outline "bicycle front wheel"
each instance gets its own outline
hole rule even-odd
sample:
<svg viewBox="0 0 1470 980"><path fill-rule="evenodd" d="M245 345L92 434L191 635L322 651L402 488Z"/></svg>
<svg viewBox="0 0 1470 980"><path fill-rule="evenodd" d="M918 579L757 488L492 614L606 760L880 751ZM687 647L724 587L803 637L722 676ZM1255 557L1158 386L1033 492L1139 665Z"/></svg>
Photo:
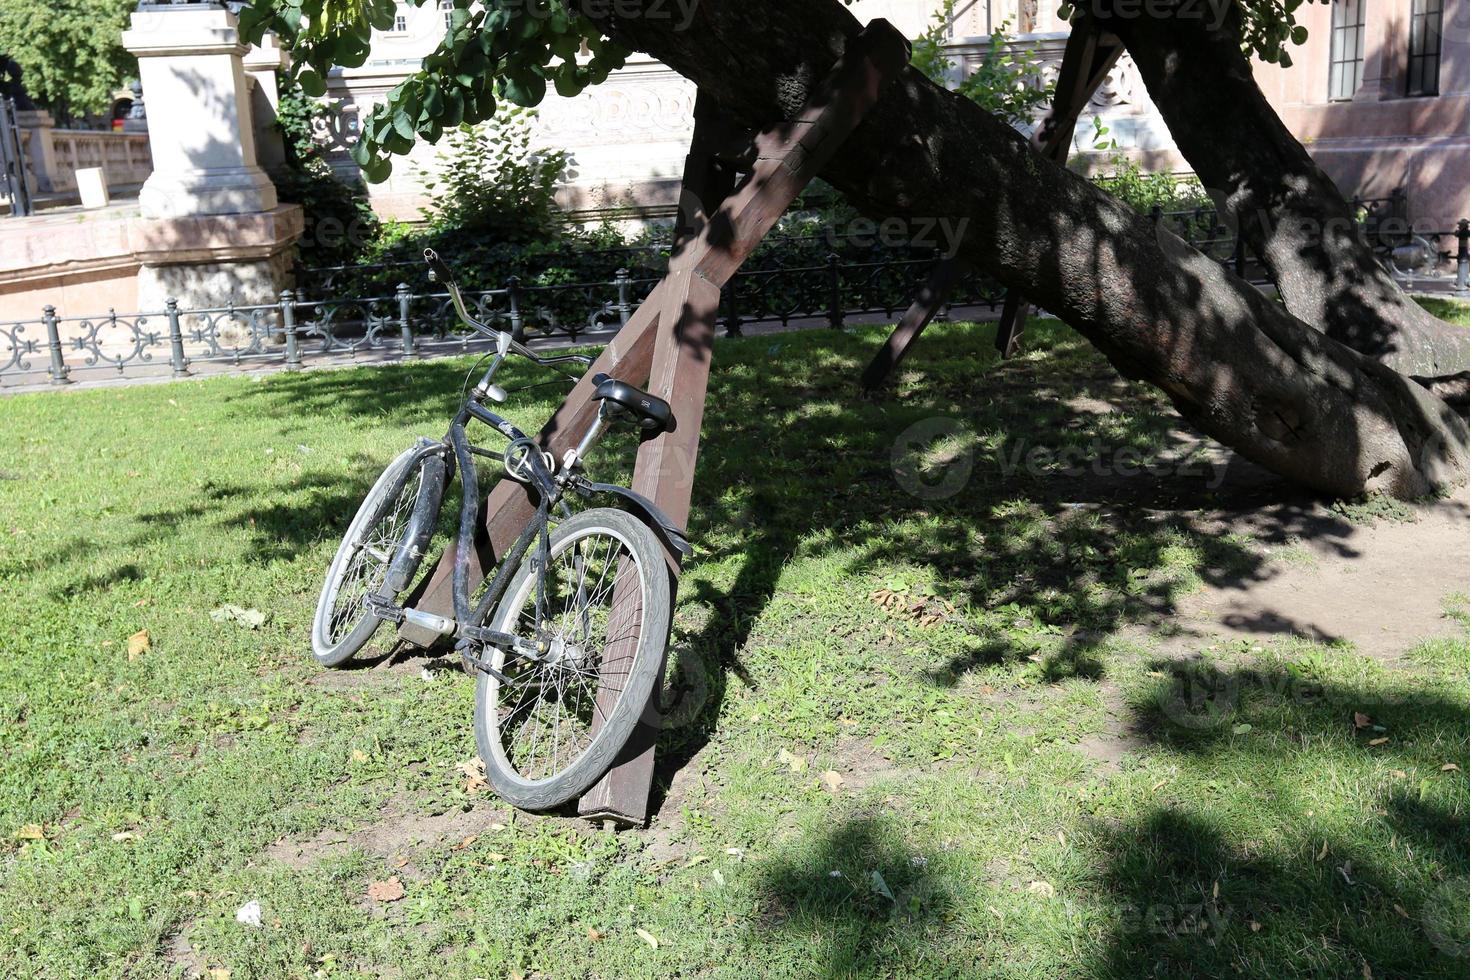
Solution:
<svg viewBox="0 0 1470 980"><path fill-rule="evenodd" d="M543 653L534 661L490 647L481 654L509 683L481 671L476 688L475 733L490 783L507 802L526 810L549 810L580 795L605 773L634 730L659 677L671 616L670 578L662 546L647 525L624 511L596 508L561 524L551 536L544 600L538 614L534 548L526 554L492 620L492 628L535 643Z"/></svg>
<svg viewBox="0 0 1470 980"><path fill-rule="evenodd" d="M437 456L426 456L416 447L405 451L384 470L361 504L330 564L312 624L312 654L319 664L330 667L342 665L366 645L381 622L366 603L371 595L394 599L416 572L438 503L429 495L442 494L445 477L445 462Z"/></svg>

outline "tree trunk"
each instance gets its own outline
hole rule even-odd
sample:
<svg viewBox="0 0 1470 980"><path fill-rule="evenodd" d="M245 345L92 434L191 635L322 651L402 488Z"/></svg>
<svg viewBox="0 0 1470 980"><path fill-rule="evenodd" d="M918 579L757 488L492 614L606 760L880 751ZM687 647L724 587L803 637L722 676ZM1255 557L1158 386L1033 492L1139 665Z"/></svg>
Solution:
<svg viewBox="0 0 1470 980"><path fill-rule="evenodd" d="M1405 377L1308 328L1252 287L1078 176L1043 159L1008 125L910 68L891 85L823 176L873 218L970 218L965 253L978 267L1054 312L1087 337L1121 372L1163 388L1182 415L1206 433L1273 471L1320 491L1345 496L1376 490L1411 498L1463 480L1470 465L1470 429L1447 405ZM862 25L836 0L702 0L688 25L653 12L668 9L662 0L623 0L598 17L610 34L689 77L738 121L754 126L793 116Z"/></svg>
<svg viewBox="0 0 1470 980"><path fill-rule="evenodd" d="M1212 30L1205 16L1181 17L1173 8L1147 4L1143 15L1098 17L1098 23L1122 39L1179 148L1212 197L1274 274L1282 299L1292 314L1337 340L1401 372L1432 377L1470 370L1470 332L1439 320L1410 299L1374 257L1348 202L1284 125L1256 83L1240 40L1238 8L1232 5L1223 25Z"/></svg>

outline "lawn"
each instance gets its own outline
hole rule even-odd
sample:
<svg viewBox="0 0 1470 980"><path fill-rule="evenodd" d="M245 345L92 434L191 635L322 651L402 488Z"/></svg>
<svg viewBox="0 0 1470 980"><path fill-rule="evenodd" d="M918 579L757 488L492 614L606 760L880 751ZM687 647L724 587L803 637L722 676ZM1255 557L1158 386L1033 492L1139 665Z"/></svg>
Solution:
<svg viewBox="0 0 1470 980"><path fill-rule="evenodd" d="M1033 323L1027 355L1002 365L991 356L992 326L936 325L883 399L858 395L855 377L883 336L875 328L722 341L717 350L691 528L697 544L675 616L672 711L651 828L612 834L572 818L513 815L470 779L472 685L451 659L398 656L339 673L319 670L307 656L312 603L340 534L378 470L417 434L438 435L455 407L468 360L27 395L0 404L0 976L809 977L1466 976L1470 971L1470 603L1464 583L1435 583L1447 613L1467 629L1375 659L1344 645L1277 639L1231 645L1194 643L1173 612L1181 598L1214 584L1263 577L1293 558L1233 518L1292 493L1272 480L1223 480L1155 392L1123 382L1076 334ZM560 396L547 386L512 399L513 416L534 426ZM626 477L627 442L610 445L594 474ZM1154 468L1070 466L1100 453ZM266 614L259 628L216 612L229 605ZM369 885L398 878L398 901L369 898ZM258 928L236 920L250 902L261 909Z"/></svg>

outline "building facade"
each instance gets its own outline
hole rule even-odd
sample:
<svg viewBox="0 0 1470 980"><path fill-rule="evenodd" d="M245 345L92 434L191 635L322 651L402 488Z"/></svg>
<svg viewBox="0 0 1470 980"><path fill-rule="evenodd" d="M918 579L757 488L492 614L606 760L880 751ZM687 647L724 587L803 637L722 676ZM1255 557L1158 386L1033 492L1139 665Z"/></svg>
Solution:
<svg viewBox="0 0 1470 980"><path fill-rule="evenodd" d="M1467 152L1470 147L1470 0L1332 0L1331 5L1305 4L1296 12L1309 31L1309 41L1293 51L1293 66L1257 65L1257 81L1286 123L1348 196L1383 197L1401 190L1416 223L1439 229L1470 213ZM652 59L636 56L609 80L572 99L546 98L537 125L537 143L570 152L572 164L561 202L581 221L670 214L692 127L694 85ZM1089 104L1074 136L1074 167L1103 170L1119 152L1153 170L1188 172L1184 162L1126 53ZM354 168L345 151L355 137L357 118L402 80L440 40L451 5L445 0L437 6L401 7L395 29L378 35L368 64L332 75L328 97L339 110L331 140L339 147L333 161L345 174ZM1056 5L1035 0L959 0L949 26L947 48L960 73L972 70L982 59L991 31L1006 30L1013 48L1039 60L1042 79L1055 78L1069 28L1057 18ZM370 188L376 208L386 215L413 220L427 202L422 177L435 168L439 148L419 145L386 183ZM864 18L885 17L912 38L934 25L942 0L863 0L854 11Z"/></svg>

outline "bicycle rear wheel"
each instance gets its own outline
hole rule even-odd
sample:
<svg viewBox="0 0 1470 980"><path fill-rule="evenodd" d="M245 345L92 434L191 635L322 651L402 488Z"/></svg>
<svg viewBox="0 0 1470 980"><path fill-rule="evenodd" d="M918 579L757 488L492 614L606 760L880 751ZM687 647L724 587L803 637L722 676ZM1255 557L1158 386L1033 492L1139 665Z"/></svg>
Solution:
<svg viewBox="0 0 1470 980"><path fill-rule="evenodd" d="M443 458L424 455L417 446L402 453L382 473L360 505L330 565L312 624L312 656L323 666L334 667L346 662L367 644L382 621L367 606L368 596L379 595L392 600L411 580L424 556L422 551L437 516L439 502L432 495L442 495L446 470Z"/></svg>
<svg viewBox="0 0 1470 980"><path fill-rule="evenodd" d="M544 606L538 618L534 549L525 556L492 620L492 628L536 643L544 652L536 662L490 647L481 654L509 683L481 671L476 686L475 733L490 782L503 799L524 810L549 810L580 795L605 773L634 730L658 678L670 625L671 589L663 547L645 524L624 511L596 508L561 524L551 536Z"/></svg>

